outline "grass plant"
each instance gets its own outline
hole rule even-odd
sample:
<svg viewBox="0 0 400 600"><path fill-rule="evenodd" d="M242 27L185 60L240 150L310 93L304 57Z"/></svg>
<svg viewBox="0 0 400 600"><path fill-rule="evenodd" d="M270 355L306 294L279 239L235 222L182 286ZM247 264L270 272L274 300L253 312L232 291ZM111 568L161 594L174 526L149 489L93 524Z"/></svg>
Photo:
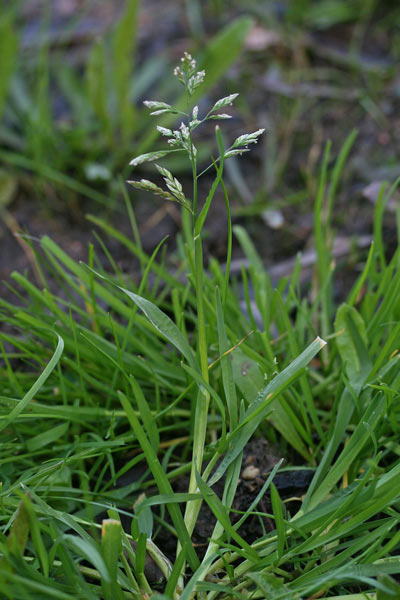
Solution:
<svg viewBox="0 0 400 600"><path fill-rule="evenodd" d="M205 74L187 53L175 73L185 89L186 103L177 107L156 100L145 103L152 112L184 120L176 130L160 125L157 130L169 140L169 149L147 152L133 159L132 166L163 160L167 153L180 152L188 158L194 178L191 199L171 172L156 162L164 187L145 179L130 182L138 189L155 193L182 206L183 234L177 249L182 267L174 276L159 258L163 239L152 255L97 216L90 218L104 233L115 238L140 259L142 271L139 283L116 269L111 275L90 246L87 265L79 264L47 236L33 249L44 284L41 290L24 275L12 273L16 304L0 300L1 335L0 458L1 471L0 512L0 579L4 599L97 599L150 598L166 600L253 598L294 599L328 598L356 600L398 598L400 565L399 500L400 495L399 414L399 249L389 258L382 247L381 210L396 187L384 190L376 211L374 240L360 275L340 307L333 304L334 274L331 256L331 208L343 165L354 136L349 138L331 170L328 160L323 162L315 211L316 265L312 294L300 286L300 265L274 289L247 231L231 227L228 196L223 180L224 163L233 155L244 153L263 131L238 136L227 149L216 126L216 152L209 162L216 178L206 198L198 198L198 181L207 166L199 169L195 130L206 120L230 118L220 111L235 101L236 93L217 101L202 119L195 101ZM249 506L238 516L233 504L243 474L242 457L250 440L265 439L279 458ZM217 189L226 203L228 224L227 269L215 261L203 265L202 231ZM306 494L296 500L283 497L273 479L279 471L294 471L301 466L314 473ZM201 554L191 541L205 504L215 517L214 531ZM239 285L228 273L234 233L248 261ZM256 515L265 529L254 541L244 538L242 525ZM166 556L159 541L169 536L175 551ZM187 491L177 491L176 482L187 476ZM270 498L270 512L263 510L262 499Z"/></svg>

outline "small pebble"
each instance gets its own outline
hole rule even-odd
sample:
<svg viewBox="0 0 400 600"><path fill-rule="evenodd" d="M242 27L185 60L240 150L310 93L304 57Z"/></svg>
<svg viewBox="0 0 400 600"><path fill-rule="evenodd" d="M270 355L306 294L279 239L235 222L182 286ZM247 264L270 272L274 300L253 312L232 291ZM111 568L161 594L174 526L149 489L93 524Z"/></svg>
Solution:
<svg viewBox="0 0 400 600"><path fill-rule="evenodd" d="M253 465L248 465L243 471L241 475L242 479L246 480L250 480L254 479L259 476L261 470Z"/></svg>

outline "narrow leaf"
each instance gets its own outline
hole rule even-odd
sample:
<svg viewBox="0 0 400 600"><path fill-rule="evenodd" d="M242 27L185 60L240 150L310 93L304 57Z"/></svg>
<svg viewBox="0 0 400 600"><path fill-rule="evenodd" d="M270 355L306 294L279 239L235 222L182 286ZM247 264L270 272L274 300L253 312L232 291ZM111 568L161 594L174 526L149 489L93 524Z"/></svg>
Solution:
<svg viewBox="0 0 400 600"><path fill-rule="evenodd" d="M199 371L195 358L188 342L179 329L171 319L153 303L146 299L116 284L108 278L102 275L96 271L87 267L88 269L93 271L99 278L115 286L123 292L141 309L148 319L160 334L179 350L193 369Z"/></svg>
<svg viewBox="0 0 400 600"><path fill-rule="evenodd" d="M284 552L286 536L285 526L283 517L283 513L282 502L277 489L273 482L271 484L270 492L271 496L271 500L278 540L277 543L278 558L281 558Z"/></svg>
<svg viewBox="0 0 400 600"><path fill-rule="evenodd" d="M370 432L374 430L384 414L386 409L385 397L381 397L369 405L357 426L349 441L334 464L328 472L325 478L316 489L307 506L309 510L316 506L325 499L334 486L353 463L364 447L370 439Z"/></svg>
<svg viewBox="0 0 400 600"><path fill-rule="evenodd" d="M102 579L107 583L111 582L110 574L105 562L93 540L85 540L77 536L69 534L66 534L61 537L68 545L72 549L77 553L79 557L84 558L90 562L98 571Z"/></svg>
<svg viewBox="0 0 400 600"><path fill-rule="evenodd" d="M0 119L2 115L5 102L9 89L10 80L16 65L16 59L18 48L18 39L11 21L9 18L4 18L0 23L0 54L1 58L0 63Z"/></svg>
<svg viewBox="0 0 400 600"><path fill-rule="evenodd" d="M23 554L27 543L29 532L29 514L23 498L20 502L7 539L7 547L12 554Z"/></svg>
<svg viewBox="0 0 400 600"><path fill-rule="evenodd" d="M326 342L320 338L318 336L297 358L280 373L260 392L257 398L248 408L241 422L236 430L228 437L229 443L229 449L208 484L213 485L221 477L229 465L241 451L262 421L266 417L270 410L270 406L273 400L289 386L297 377L303 373L305 368L315 355L325 346Z"/></svg>
<svg viewBox="0 0 400 600"><path fill-rule="evenodd" d="M364 320L355 308L344 304L338 309L335 324L335 331L339 334L336 339L337 346L342 360L345 365L347 375L351 385L355 392L359 394L362 386L372 367L367 348L368 340Z"/></svg>
<svg viewBox="0 0 400 600"><path fill-rule="evenodd" d="M196 469L196 481L199 487L199 489L204 499L217 519L223 526L226 533L236 541L240 548L242 548L248 554L250 558L256 561L258 560L258 554L237 532L232 526L230 522L228 512L226 508L215 493L203 480Z"/></svg>
<svg viewBox="0 0 400 600"><path fill-rule="evenodd" d="M56 366L61 356L64 347L64 343L61 337L57 334L55 334L59 340L53 356L44 370L30 389L20 401L13 409L6 420L0 425L0 431L7 427L11 422L15 420L18 416L27 406L44 384Z"/></svg>
<svg viewBox="0 0 400 600"><path fill-rule="evenodd" d="M43 432L29 439L26 444L27 447L30 452L33 452L50 444L61 438L65 435L69 428L69 423L67 422L54 427L50 428Z"/></svg>
<svg viewBox="0 0 400 600"><path fill-rule="evenodd" d="M165 472L141 425L126 396L120 392L119 395L120 400L130 424L146 457L150 469L156 481L161 494L173 497L173 490ZM199 560L196 554L184 522L180 507L173 503L168 503L167 507L176 530L179 539L182 545L187 543L187 557L191 568L195 570L199 564Z"/></svg>
<svg viewBox="0 0 400 600"><path fill-rule="evenodd" d="M239 347L231 355L232 368L234 380L237 386L247 403L250 405L255 401L260 391L265 384L264 376L261 370L255 361L248 358ZM309 454L294 425L288 416L279 398L278 398L270 404L271 415L267 419L271 422L274 427L301 455L308 459Z"/></svg>
<svg viewBox="0 0 400 600"><path fill-rule="evenodd" d="M102 555L110 577L110 582L102 581L103 592L106 600L112 600L123 599L124 596L117 582L117 573L118 559L122 549L122 537L121 524L118 520L112 519L102 520L101 545Z"/></svg>

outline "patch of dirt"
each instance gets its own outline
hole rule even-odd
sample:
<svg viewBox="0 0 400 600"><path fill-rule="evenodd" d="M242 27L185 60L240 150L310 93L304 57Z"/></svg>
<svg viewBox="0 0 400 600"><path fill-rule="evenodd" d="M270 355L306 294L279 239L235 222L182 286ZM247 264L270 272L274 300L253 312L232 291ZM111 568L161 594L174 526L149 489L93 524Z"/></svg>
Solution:
<svg viewBox="0 0 400 600"><path fill-rule="evenodd" d="M239 521L243 513L247 511L261 490L270 473L281 457L275 448L272 448L264 439L256 439L249 442L244 451L240 478L229 517L233 525ZM314 473L313 469L300 469L277 472L273 480L282 500L285 504L284 511L293 515L300 508L301 496L305 494ZM216 520L209 506L203 501L192 539L196 552L201 560L204 555L209 541L212 536ZM254 514L249 516L237 531L250 544L264 534L275 529L274 520L268 516L262 516ZM176 540L163 528L154 540L158 547L173 561L176 553ZM254 512L272 514L272 510L269 490L254 508ZM188 476L179 479L172 484L176 493L187 493L189 482ZM219 498L222 498L225 481L223 477L212 488ZM149 498L157 490L147 490L146 494ZM168 514L164 517L168 520Z"/></svg>

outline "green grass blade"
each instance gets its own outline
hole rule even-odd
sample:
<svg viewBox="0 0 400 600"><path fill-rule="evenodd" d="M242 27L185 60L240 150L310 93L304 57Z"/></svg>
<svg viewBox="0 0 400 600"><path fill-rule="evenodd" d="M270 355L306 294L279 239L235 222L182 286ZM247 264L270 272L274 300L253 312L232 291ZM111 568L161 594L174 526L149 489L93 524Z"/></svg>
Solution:
<svg viewBox="0 0 400 600"><path fill-rule="evenodd" d="M5 103L9 88L10 81L15 68L18 48L18 38L10 18L8 17L4 17L0 22L0 54L1 58L0 65L0 121L2 116Z"/></svg>
<svg viewBox="0 0 400 600"><path fill-rule="evenodd" d="M348 442L336 462L331 468L325 478L312 495L307 506L309 511L323 501L336 483L353 463L356 458L370 438L370 432L374 430L383 416L386 410L386 403L385 398L381 397L372 402L365 412Z"/></svg>
<svg viewBox="0 0 400 600"><path fill-rule="evenodd" d="M271 500L272 508L274 516L276 529L277 533L277 548L278 558L281 558L283 555L285 546L286 538L286 530L283 515L283 509L282 502L277 489L275 485L272 482L270 488Z"/></svg>
<svg viewBox="0 0 400 600"><path fill-rule="evenodd" d="M91 49L86 66L86 84L88 100L96 117L97 117L104 128L109 137L111 133L111 125L108 110L108 96L107 92L108 88L106 73L106 60L104 44L100 39L94 43Z"/></svg>
<svg viewBox="0 0 400 600"><path fill-rule="evenodd" d="M113 43L113 76L117 102L117 107L116 114L118 121L118 126L124 145L128 142L131 137L134 126L134 113L133 104L131 100L131 86L132 74L134 66L134 55L138 22L139 0L126 0L126 4L124 13L114 32Z"/></svg>
<svg viewBox="0 0 400 600"><path fill-rule="evenodd" d="M242 350L239 348L232 353L232 367L234 380L246 401L250 405L255 401L258 395L265 385L265 380L262 371L255 361L248 358ZM288 415L283 404L280 399L276 399L270 404L271 416L267 417L273 424L273 425L280 433L304 458L309 459L309 453L298 433L294 424Z"/></svg>
<svg viewBox="0 0 400 600"><path fill-rule="evenodd" d="M181 592L182 590L181 571L185 563L186 559L186 545L184 545L180 551L174 563L173 568L169 576L165 590L165 594L167 598L174 599L176 592Z"/></svg>
<svg viewBox="0 0 400 600"><path fill-rule="evenodd" d="M7 545L7 549L11 554L18 555L23 555L28 540L29 530L29 513L26 505L23 499L22 499L19 504L8 535L6 545ZM9 566L5 556L4 555L0 562L0 567L9 571Z"/></svg>
<svg viewBox="0 0 400 600"><path fill-rule="evenodd" d="M112 519L102 520L101 549L102 555L110 577L110 581L103 580L102 584L105 600L122 600L124 595L117 581L117 574L118 558L122 550L122 541L121 524L118 520Z"/></svg>
<svg viewBox="0 0 400 600"><path fill-rule="evenodd" d="M321 338L317 338L289 365L259 392L257 399L248 407L237 429L228 437L229 449L210 481L210 485L214 484L223 474L228 466L236 457L241 451L270 409L272 401L301 374L315 355L324 347L325 343Z"/></svg>
<svg viewBox="0 0 400 600"><path fill-rule="evenodd" d="M27 442L27 447L30 452L34 452L35 451L51 444L57 440L62 438L67 432L69 428L69 423L64 423L55 426L50 429L39 434L31 438Z"/></svg>
<svg viewBox="0 0 400 600"><path fill-rule="evenodd" d="M145 430L150 441L154 449L157 451L160 442L158 428L147 401L141 388L133 375L130 375L129 379L133 393L135 397Z"/></svg>
<svg viewBox="0 0 400 600"><path fill-rule="evenodd" d="M367 347L368 341L365 324L363 319L356 309L347 305L342 305L337 312L335 323L335 330L338 335L336 338L336 342L342 361L345 366L347 376L354 391L357 395L361 392L362 387L372 368L371 360L368 353Z"/></svg>
<svg viewBox="0 0 400 600"><path fill-rule="evenodd" d="M341 175L345 164L351 149L357 137L358 133L357 129L353 129L348 136L342 146L335 164L330 180L330 184L327 201L327 223L330 223L332 215L333 206L336 193L340 180Z"/></svg>
<svg viewBox="0 0 400 600"><path fill-rule="evenodd" d="M216 295L217 321L219 348L219 352L221 357L221 363L223 386L228 410L230 429L234 430L238 423L238 415L239 415L237 398L232 366L231 357L230 355L223 355L229 351L228 341L225 329L223 311L219 290L217 289Z"/></svg>
<svg viewBox="0 0 400 600"><path fill-rule="evenodd" d="M43 574L45 577L49 577L49 560L48 553L45 546L40 529L40 523L32 503L28 495L24 495L22 499L25 504L29 517L30 532L35 551L41 565Z"/></svg>
<svg viewBox="0 0 400 600"><path fill-rule="evenodd" d="M258 556L254 550L237 532L232 526L230 522L228 512L226 508L215 493L202 479L198 472L196 472L196 480L203 498L209 506L216 518L218 522L222 524L225 532L236 541L240 548L247 554L249 559L257 562Z"/></svg>
<svg viewBox="0 0 400 600"><path fill-rule="evenodd" d="M225 154L221 133L218 125L215 129L218 146L220 158L218 166L214 161L214 165L216 170L216 176L212 184L210 191L207 196L206 200L196 220L194 231L194 236L200 235L212 201L218 186L222 179L223 172L224 166L224 152Z"/></svg>
<svg viewBox="0 0 400 600"><path fill-rule="evenodd" d="M48 180L65 187L82 196L95 201L104 206L109 207L110 199L107 195L100 192L43 162L23 156L19 154L4 150L0 150L0 160L9 165L19 168L26 169Z"/></svg>
<svg viewBox="0 0 400 600"><path fill-rule="evenodd" d="M130 424L136 436L145 455L150 469L156 481L161 494L166 494L172 497L173 491L170 483L162 467L156 454L144 432L142 427L129 402L125 395L120 392L119 394L120 400ZM196 554L184 523L182 514L179 507L172 503L167 505L181 545L187 544L187 558L191 568L196 569L199 564L199 560Z"/></svg>
<svg viewBox="0 0 400 600"><path fill-rule="evenodd" d="M115 284L104 276L95 271L94 272L98 277L114 285L128 296L143 312L147 318L157 331L173 345L177 348L186 359L189 364L194 370L199 370L191 348L179 329L171 319L153 303L135 293Z"/></svg>
<svg viewBox="0 0 400 600"><path fill-rule="evenodd" d="M250 572L248 575L249 579L256 584L258 591L258 596L261 592L263 598L268 598L268 600L295 600L298 596L289 589L284 583L283 579L276 576L275 574L266 572Z"/></svg>
<svg viewBox="0 0 400 600"><path fill-rule="evenodd" d="M56 366L62 354L64 346L63 339L56 333L58 341L56 349L52 357L44 370L29 390L21 400L12 410L8 417L0 426L0 432L11 423L20 415L44 384Z"/></svg>
<svg viewBox="0 0 400 600"><path fill-rule="evenodd" d="M77 536L69 534L65 534L61 537L64 542L81 557L82 557L89 561L96 569L105 583L111 583L111 579L109 571L105 562L96 544L93 540L83 539Z"/></svg>
<svg viewBox="0 0 400 600"><path fill-rule="evenodd" d="M346 303L350 306L353 306L356 302L363 287L369 275L373 262L374 255L375 251L375 243L376 242L372 241L369 251L367 259L363 271L358 279L354 285L348 298Z"/></svg>

